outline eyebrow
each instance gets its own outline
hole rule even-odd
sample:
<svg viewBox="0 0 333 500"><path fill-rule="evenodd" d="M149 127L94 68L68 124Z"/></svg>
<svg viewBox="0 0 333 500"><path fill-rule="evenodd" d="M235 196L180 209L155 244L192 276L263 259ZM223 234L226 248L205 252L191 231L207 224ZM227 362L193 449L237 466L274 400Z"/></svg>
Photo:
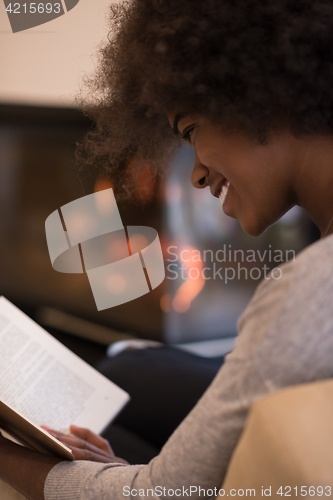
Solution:
<svg viewBox="0 0 333 500"><path fill-rule="evenodd" d="M181 135L178 129L178 124L180 120L188 115L188 113L177 113L174 120L173 127L173 132L177 135Z"/></svg>

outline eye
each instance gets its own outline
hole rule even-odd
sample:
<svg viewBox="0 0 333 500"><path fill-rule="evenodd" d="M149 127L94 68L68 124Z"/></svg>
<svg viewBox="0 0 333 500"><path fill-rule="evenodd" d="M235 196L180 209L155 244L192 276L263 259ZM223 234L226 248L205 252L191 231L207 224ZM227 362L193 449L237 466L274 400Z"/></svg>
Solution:
<svg viewBox="0 0 333 500"><path fill-rule="evenodd" d="M191 143L191 139L193 131L194 131L195 125L191 125L184 130L182 134L180 134L181 139L187 142Z"/></svg>

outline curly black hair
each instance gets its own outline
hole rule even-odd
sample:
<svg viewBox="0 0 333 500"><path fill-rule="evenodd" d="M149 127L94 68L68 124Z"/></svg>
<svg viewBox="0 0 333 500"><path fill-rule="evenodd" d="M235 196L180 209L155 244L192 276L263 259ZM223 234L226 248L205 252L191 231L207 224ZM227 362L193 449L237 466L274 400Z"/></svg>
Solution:
<svg viewBox="0 0 333 500"><path fill-rule="evenodd" d="M154 175L168 162L180 142L173 133L166 117L166 110L176 109L206 116L227 127L237 127L264 140L271 130L287 125L294 134L328 134L333 132L333 0L131 0L111 7L109 42L101 48L98 71L88 83L89 89L95 97L93 105L86 106L85 110L97 124L88 134L78 152L80 158L121 178L123 187L130 193L143 166L149 166Z"/></svg>

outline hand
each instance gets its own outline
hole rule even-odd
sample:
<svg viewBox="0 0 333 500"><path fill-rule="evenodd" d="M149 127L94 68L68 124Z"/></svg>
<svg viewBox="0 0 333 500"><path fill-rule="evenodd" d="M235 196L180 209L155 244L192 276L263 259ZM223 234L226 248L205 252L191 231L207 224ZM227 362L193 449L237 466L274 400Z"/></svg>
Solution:
<svg viewBox="0 0 333 500"><path fill-rule="evenodd" d="M45 430L72 450L76 460L86 460L105 463L120 463L128 465L128 461L115 456L113 451L108 441L100 436L85 428L81 428L73 425L70 428L71 435L68 435L51 429L46 426L42 426Z"/></svg>

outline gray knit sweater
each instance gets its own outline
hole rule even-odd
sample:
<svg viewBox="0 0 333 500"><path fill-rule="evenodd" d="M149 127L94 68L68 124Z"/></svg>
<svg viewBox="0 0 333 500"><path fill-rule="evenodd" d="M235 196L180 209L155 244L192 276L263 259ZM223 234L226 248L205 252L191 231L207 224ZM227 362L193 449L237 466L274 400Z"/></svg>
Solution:
<svg viewBox="0 0 333 500"><path fill-rule="evenodd" d="M239 335L233 352L229 354L213 382L194 408L166 443L159 455L147 465L134 465L106 464L80 461L74 462L61 462L50 471L45 484L45 500L123 500L137 494L137 498L170 498L174 496L195 499L204 497L204 490L221 486L230 458L242 431L248 411L253 402L267 394L288 386L333 377L333 234L312 245L299 254L294 262L288 262L282 266L282 278L275 279L271 276L260 284L250 303L238 322ZM199 487L203 488L199 497Z"/></svg>

